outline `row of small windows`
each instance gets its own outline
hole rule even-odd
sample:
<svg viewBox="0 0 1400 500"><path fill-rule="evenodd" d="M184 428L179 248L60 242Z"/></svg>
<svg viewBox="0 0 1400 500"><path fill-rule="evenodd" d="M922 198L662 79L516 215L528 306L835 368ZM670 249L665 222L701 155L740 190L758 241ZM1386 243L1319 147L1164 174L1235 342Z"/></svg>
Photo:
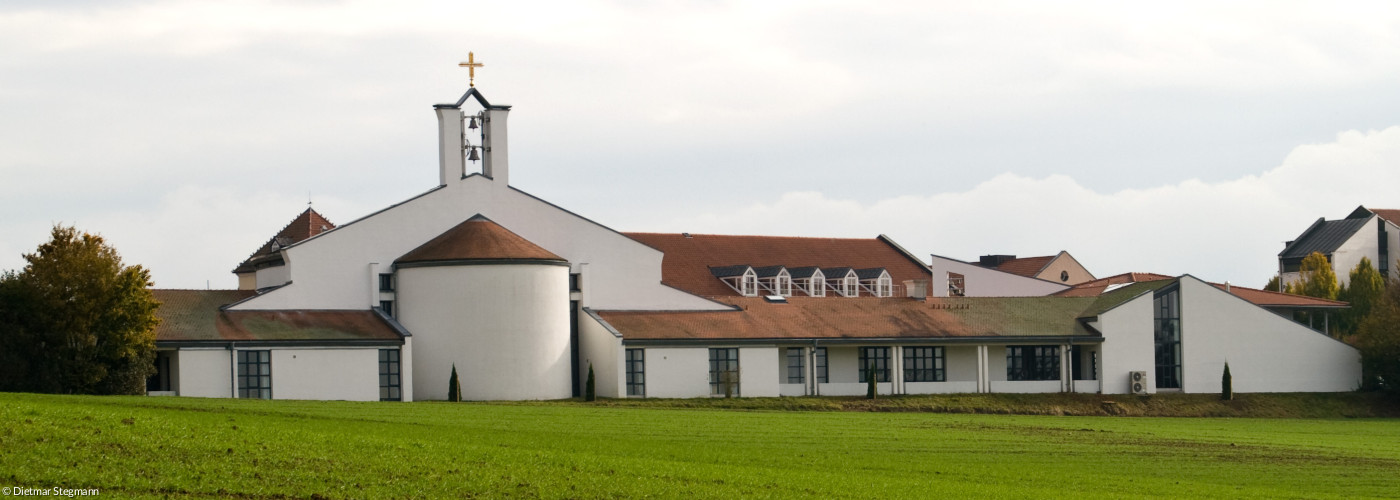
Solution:
<svg viewBox="0 0 1400 500"><path fill-rule="evenodd" d="M870 296L875 297L894 297L893 279L885 268L856 269L847 267L824 268L810 267L788 268L781 266L754 267L746 265L710 267L712 274L737 292L744 296L753 297L763 294L787 297L798 295L814 297L825 297L829 293L844 297Z"/></svg>
<svg viewBox="0 0 1400 500"><path fill-rule="evenodd" d="M272 399L272 375L271 350L239 350L236 354L238 398ZM402 401L400 349L380 349L378 353L379 393L381 401Z"/></svg>
<svg viewBox="0 0 1400 500"><path fill-rule="evenodd" d="M1061 376L1060 367L1060 347L1054 345L1006 346L1007 381L1059 380ZM902 377L904 382L943 382L947 380L945 348L941 346L907 346L902 348ZM709 378L712 396L740 396L739 348L709 348ZM787 384L806 384L809 351L814 365L817 383L829 383L827 347L819 347L810 350L802 347L791 347L784 350L785 369L783 375ZM883 346L871 347L860 347L858 353L858 382L867 383L871 367L878 383L889 382L891 378L891 348ZM645 367L644 348L626 349L627 396L645 397ZM1077 357L1079 353L1076 347L1070 354ZM1077 365L1073 377L1079 378Z"/></svg>

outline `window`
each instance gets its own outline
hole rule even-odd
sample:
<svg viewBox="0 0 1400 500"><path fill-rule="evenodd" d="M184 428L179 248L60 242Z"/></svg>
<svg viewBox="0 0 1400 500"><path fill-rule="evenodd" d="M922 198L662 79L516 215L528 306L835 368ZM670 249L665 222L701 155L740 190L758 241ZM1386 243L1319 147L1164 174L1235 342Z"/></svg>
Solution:
<svg viewBox="0 0 1400 500"><path fill-rule="evenodd" d="M379 349L379 369L380 401L401 401L401 372L400 349Z"/></svg>
<svg viewBox="0 0 1400 500"><path fill-rule="evenodd" d="M569 276L569 288L571 292L581 292L581 273L571 273Z"/></svg>
<svg viewBox="0 0 1400 500"><path fill-rule="evenodd" d="M1007 380L1018 381L1060 380L1059 346L1007 346Z"/></svg>
<svg viewBox="0 0 1400 500"><path fill-rule="evenodd" d="M741 294L749 297L758 296L758 281L756 273L751 269L742 276L741 283Z"/></svg>
<svg viewBox="0 0 1400 500"><path fill-rule="evenodd" d="M252 351L237 351L238 397L243 398L271 399L270 351L264 350Z"/></svg>
<svg viewBox="0 0 1400 500"><path fill-rule="evenodd" d="M848 297L853 297L859 295L859 285L858 278L852 274L848 274L842 281L841 288L841 295Z"/></svg>
<svg viewBox="0 0 1400 500"><path fill-rule="evenodd" d="M945 381L944 356L944 347L903 347L903 381L908 382L940 382Z"/></svg>
<svg viewBox="0 0 1400 500"><path fill-rule="evenodd" d="M626 388L628 396L645 397L645 368L644 349L626 349Z"/></svg>
<svg viewBox="0 0 1400 500"><path fill-rule="evenodd" d="M828 377L827 348L823 347L817 347L815 350L814 358L815 357L814 367L816 372L816 378L818 383L829 383Z"/></svg>
<svg viewBox="0 0 1400 500"><path fill-rule="evenodd" d="M388 316L393 317L394 313L394 300L382 300L378 303L380 304L380 309Z"/></svg>
<svg viewBox="0 0 1400 500"><path fill-rule="evenodd" d="M389 273L381 273L379 276L379 291L384 292L389 292L394 291L394 285L393 274Z"/></svg>
<svg viewBox="0 0 1400 500"><path fill-rule="evenodd" d="M825 278L818 270L810 280L809 285L810 295L814 297L825 297Z"/></svg>
<svg viewBox="0 0 1400 500"><path fill-rule="evenodd" d="M877 296L882 297L893 297L893 288L892 277L884 276L877 280Z"/></svg>
<svg viewBox="0 0 1400 500"><path fill-rule="evenodd" d="M787 297L792 296L792 282L790 277L785 274L779 274L775 280L777 294Z"/></svg>
<svg viewBox="0 0 1400 500"><path fill-rule="evenodd" d="M890 347L861 347L859 353L859 382L863 383L867 383L867 372L872 365L875 370L877 382L890 382Z"/></svg>
<svg viewBox="0 0 1400 500"><path fill-rule="evenodd" d="M786 383L791 384L800 384L805 383L805 357L804 348L786 348L786 362L787 372Z"/></svg>
<svg viewBox="0 0 1400 500"><path fill-rule="evenodd" d="M1154 331L1156 382L1157 388L1181 388L1181 341L1179 299L1179 290L1175 287L1165 291L1158 291L1154 298Z"/></svg>
<svg viewBox="0 0 1400 500"><path fill-rule="evenodd" d="M739 372L739 359L738 348L710 348L709 356L711 395L722 395L726 397L738 396L740 387Z"/></svg>

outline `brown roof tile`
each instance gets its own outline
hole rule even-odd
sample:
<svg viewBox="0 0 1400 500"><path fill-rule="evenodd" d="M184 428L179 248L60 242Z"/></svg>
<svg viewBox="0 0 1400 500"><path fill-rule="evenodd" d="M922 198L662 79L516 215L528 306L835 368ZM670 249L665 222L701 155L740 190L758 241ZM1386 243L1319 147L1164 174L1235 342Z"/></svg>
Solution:
<svg viewBox="0 0 1400 500"><path fill-rule="evenodd" d="M1076 318L1095 302L1094 298L1024 297L996 298L930 298L925 301L906 298L824 298L792 297L785 304L769 303L761 298L717 297L718 301L739 307L737 311L598 311L599 315L623 335L624 340L731 339L892 338L965 338L976 337L1096 335L1084 327Z"/></svg>
<svg viewBox="0 0 1400 500"><path fill-rule="evenodd" d="M1400 209L1367 209L1379 216L1383 219L1393 224L1400 225Z"/></svg>
<svg viewBox="0 0 1400 500"><path fill-rule="evenodd" d="M564 262L565 259L540 247L483 216L478 214L407 253L395 261L396 264L436 261L487 260L535 261L553 261Z"/></svg>
<svg viewBox="0 0 1400 500"><path fill-rule="evenodd" d="M353 340L402 340L397 330L370 310L295 310L269 311L222 311L221 306L255 295L254 291L242 290L153 290L154 296L163 303L156 311L162 321L156 328L157 341L171 342L188 341L320 341Z"/></svg>
<svg viewBox="0 0 1400 500"><path fill-rule="evenodd" d="M1022 276L1033 278L1053 260L1057 256L1041 256L1037 257L1029 257L1012 259L1004 262L994 268L997 270Z"/></svg>
<svg viewBox="0 0 1400 500"><path fill-rule="evenodd" d="M1152 273L1124 273L1078 284L1067 289L1055 293L1052 295L1063 297L1095 297L1100 295L1111 285L1125 284L1173 279L1175 277Z"/></svg>
<svg viewBox="0 0 1400 500"><path fill-rule="evenodd" d="M653 233L623 233L629 237L663 252L662 281L666 284L697 295L710 297L739 295L735 291L713 276L709 267L747 265L755 268L769 266L834 268L845 267L858 269L885 268L897 287L907 280L929 280L932 276L925 266L880 238L853 239L796 237Z"/></svg>
<svg viewBox="0 0 1400 500"><path fill-rule="evenodd" d="M1261 307L1317 307L1328 308L1347 307L1348 303L1231 285L1227 289L1230 293ZM1054 294L1061 297L1094 297L1103 294L1107 287L1111 285L1147 282L1174 279L1173 277L1154 273L1125 273L1080 284ZM1210 283L1221 290L1227 290L1226 284Z"/></svg>
<svg viewBox="0 0 1400 500"><path fill-rule="evenodd" d="M283 247L308 239L321 233L335 228L335 225L311 208L307 208L292 221L231 272L238 273L254 272L257 268L257 264L274 261L280 259L280 253L272 250L274 244Z"/></svg>

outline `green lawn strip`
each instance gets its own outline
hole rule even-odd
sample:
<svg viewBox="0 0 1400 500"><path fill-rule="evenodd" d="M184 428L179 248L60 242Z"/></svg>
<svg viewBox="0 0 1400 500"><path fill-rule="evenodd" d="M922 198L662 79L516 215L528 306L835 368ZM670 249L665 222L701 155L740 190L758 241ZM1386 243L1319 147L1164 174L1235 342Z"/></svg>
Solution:
<svg viewBox="0 0 1400 500"><path fill-rule="evenodd" d="M1394 495L1400 463L1400 422L1392 420L1185 419L846 412L792 412L590 407L582 405L412 404L81 397L0 394L0 479L12 484L94 487L123 496L297 497L376 498L499 496L600 498L621 496L768 497L886 497L967 496L1018 498L1033 496L1142 497L1358 497Z"/></svg>

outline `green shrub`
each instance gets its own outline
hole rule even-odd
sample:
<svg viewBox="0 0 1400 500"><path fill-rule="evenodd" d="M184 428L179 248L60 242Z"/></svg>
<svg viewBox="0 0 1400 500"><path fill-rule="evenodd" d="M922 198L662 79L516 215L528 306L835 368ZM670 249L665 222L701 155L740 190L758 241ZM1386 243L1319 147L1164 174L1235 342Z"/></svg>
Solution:
<svg viewBox="0 0 1400 500"><path fill-rule="evenodd" d="M866 379L867 377L867 399L877 399L877 385L876 372L873 362L867 368Z"/></svg>
<svg viewBox="0 0 1400 500"><path fill-rule="evenodd" d="M458 375L454 363L449 381L448 401L459 402L462 400L461 389Z"/></svg>
<svg viewBox="0 0 1400 500"><path fill-rule="evenodd" d="M585 388L585 401L595 401L596 399L595 379L593 366L590 361L589 365Z"/></svg>
<svg viewBox="0 0 1400 500"><path fill-rule="evenodd" d="M1226 362L1224 368L1222 378L1222 383L1221 400L1233 400L1232 378L1228 363Z"/></svg>

